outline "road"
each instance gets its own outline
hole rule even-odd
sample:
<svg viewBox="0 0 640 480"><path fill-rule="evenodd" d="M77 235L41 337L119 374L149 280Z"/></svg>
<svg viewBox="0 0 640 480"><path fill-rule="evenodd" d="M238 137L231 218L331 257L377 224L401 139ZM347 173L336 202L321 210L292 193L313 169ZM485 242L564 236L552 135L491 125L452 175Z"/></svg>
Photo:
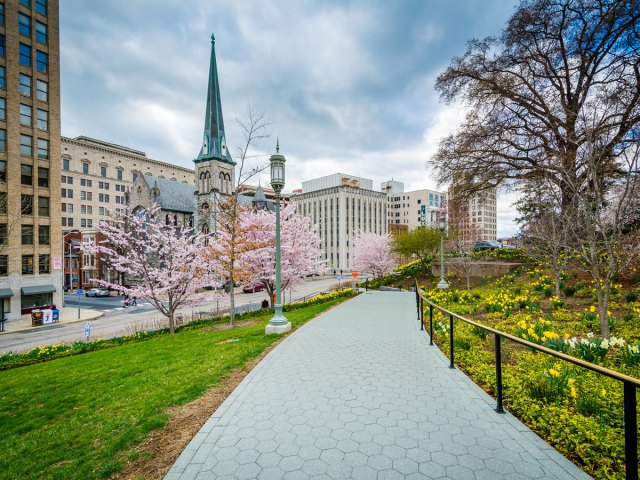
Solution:
<svg viewBox="0 0 640 480"><path fill-rule="evenodd" d="M158 328L161 316L149 302L138 301L138 306L123 308L121 303L122 297L95 298L82 296L80 300L76 295L65 295L65 307L76 306L79 300L81 308L90 308L104 312L103 316L91 321L91 338L110 338L116 336L133 333L137 331ZM27 330L12 332L0 335L0 352L21 352L42 345L49 345L63 342L68 343L78 340L84 340L84 322L71 323L37 327ZM338 283L334 277L312 278L291 292L285 290L286 302L293 301L328 290ZM264 299L268 298L265 292L259 292L248 294L242 293L242 288L236 288L235 305L241 308L250 304L260 304ZM216 311L216 302L208 301L195 308L195 311ZM190 308L183 313L190 316L191 312ZM349 286L343 281L344 287Z"/></svg>

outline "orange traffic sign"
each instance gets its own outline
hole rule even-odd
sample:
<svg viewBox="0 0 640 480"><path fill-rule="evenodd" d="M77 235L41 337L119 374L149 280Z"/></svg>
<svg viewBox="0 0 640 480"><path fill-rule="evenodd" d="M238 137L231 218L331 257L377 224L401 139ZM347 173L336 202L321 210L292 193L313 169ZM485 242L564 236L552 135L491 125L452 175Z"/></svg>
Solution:
<svg viewBox="0 0 640 480"><path fill-rule="evenodd" d="M354 279L358 277L358 273L354 271L352 272L352 276Z"/></svg>

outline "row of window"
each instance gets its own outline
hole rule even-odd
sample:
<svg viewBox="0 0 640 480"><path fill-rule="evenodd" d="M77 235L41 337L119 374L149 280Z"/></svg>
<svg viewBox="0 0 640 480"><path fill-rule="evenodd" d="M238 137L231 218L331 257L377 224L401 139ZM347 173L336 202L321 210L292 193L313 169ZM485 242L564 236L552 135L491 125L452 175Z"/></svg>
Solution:
<svg viewBox="0 0 640 480"><path fill-rule="evenodd" d="M21 215L33 215L35 208L34 196L27 194L21 194ZM38 211L38 215L42 217L48 217L50 214L50 201L49 197L41 196L37 196L38 202L37 207Z"/></svg>
<svg viewBox="0 0 640 480"><path fill-rule="evenodd" d="M32 29L32 21L31 17L23 13L19 13L18 20L18 28L19 34L27 37L31 37ZM37 42L47 46L48 41L47 40L48 33L47 32L47 25L40 22L36 20L35 24L36 40Z"/></svg>
<svg viewBox="0 0 640 480"><path fill-rule="evenodd" d="M30 165L21 164L21 185L33 186L34 182L34 167ZM37 172L38 177L37 180L37 184L39 187L48 188L49 186L49 169L47 168L38 167ZM6 161L0 161L0 164L4 164L5 166L0 165L0 169L4 166L5 175L6 176ZM1 179L1 173L0 176Z"/></svg>
<svg viewBox="0 0 640 480"><path fill-rule="evenodd" d="M70 159L63 159L62 167L63 171L70 171ZM82 174L89 174L89 162L82 162ZM100 177L107 177L107 165L100 165ZM117 180L123 180L123 169L117 169ZM134 175L134 181L135 179L135 173ZM108 183L106 183L108 189Z"/></svg>
<svg viewBox="0 0 640 480"><path fill-rule="evenodd" d="M24 104L20 104L20 125L28 127L32 127L33 123L33 110L31 105ZM48 111L36 108L36 127L41 130L48 131ZM0 97L0 120L6 120L6 99Z"/></svg>
<svg viewBox="0 0 640 480"><path fill-rule="evenodd" d="M32 76L20 72L19 77L19 93L23 96L31 98L32 96ZM45 80L36 79L36 99L43 102L48 102L48 84ZM0 66L0 89L6 89L6 69L4 66Z"/></svg>
<svg viewBox="0 0 640 480"><path fill-rule="evenodd" d="M82 217L80 226L83 228L92 228L93 226L93 219L89 218L83 218ZM71 227L75 226L74 225L74 221L73 217L62 217L62 226Z"/></svg>
<svg viewBox="0 0 640 480"><path fill-rule="evenodd" d="M74 204L70 203L62 203L62 212L67 213L74 213ZM93 210L91 205L81 205L80 214L93 214ZM109 215L109 208L101 206L99 208L99 215L104 216ZM116 197L116 203L125 203L123 202L118 202L118 197Z"/></svg>
<svg viewBox="0 0 640 480"><path fill-rule="evenodd" d="M35 11L40 14L44 16L48 15L47 14L47 0L35 0ZM19 3L24 6L28 8L31 8L31 0L19 0Z"/></svg>
<svg viewBox="0 0 640 480"><path fill-rule="evenodd" d="M51 273L51 258L49 254L41 254L37 256L38 260L38 273L43 274ZM22 255L21 271L23 275L32 274L36 273L34 270L34 255ZM0 255L0 276L8 276L8 255Z"/></svg>

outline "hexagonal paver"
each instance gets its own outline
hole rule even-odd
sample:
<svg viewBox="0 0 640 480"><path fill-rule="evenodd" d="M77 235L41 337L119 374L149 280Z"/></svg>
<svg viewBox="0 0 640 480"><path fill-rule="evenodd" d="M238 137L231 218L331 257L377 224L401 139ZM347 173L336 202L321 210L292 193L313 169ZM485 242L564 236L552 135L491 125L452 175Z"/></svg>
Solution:
<svg viewBox="0 0 640 480"><path fill-rule="evenodd" d="M280 461L279 466L283 471L287 472L291 471L300 470L304 462L302 459L297 456L289 456L285 457Z"/></svg>

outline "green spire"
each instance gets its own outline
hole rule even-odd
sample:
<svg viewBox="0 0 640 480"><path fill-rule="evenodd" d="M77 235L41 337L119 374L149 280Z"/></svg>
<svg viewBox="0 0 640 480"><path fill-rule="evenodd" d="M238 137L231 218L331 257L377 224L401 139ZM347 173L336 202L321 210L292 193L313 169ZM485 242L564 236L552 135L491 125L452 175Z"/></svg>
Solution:
<svg viewBox="0 0 640 480"><path fill-rule="evenodd" d="M228 150L224 128L224 124L221 103L215 51L215 38L212 32L211 39L211 44L212 42L209 76L207 100L205 116L204 130L201 150L197 157L194 161L196 162L215 159L235 165Z"/></svg>

